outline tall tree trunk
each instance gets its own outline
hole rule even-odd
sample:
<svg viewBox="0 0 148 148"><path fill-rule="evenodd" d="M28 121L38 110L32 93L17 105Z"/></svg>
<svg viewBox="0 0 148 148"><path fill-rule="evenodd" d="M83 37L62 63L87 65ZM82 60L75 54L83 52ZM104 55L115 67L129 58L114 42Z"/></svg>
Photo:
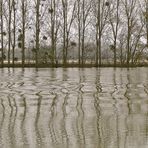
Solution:
<svg viewBox="0 0 148 148"><path fill-rule="evenodd" d="M24 69L25 59L25 30L26 16L26 7L25 9L26 5L25 4L26 0L22 0L22 66Z"/></svg>
<svg viewBox="0 0 148 148"><path fill-rule="evenodd" d="M147 41L147 48L148 46L148 0L146 0L146 29Z"/></svg>
<svg viewBox="0 0 148 148"><path fill-rule="evenodd" d="M98 34L98 26L96 24L96 59L95 64L97 68L98 66L98 59L99 47Z"/></svg>
<svg viewBox="0 0 148 148"><path fill-rule="evenodd" d="M119 19L119 0L117 0L117 4L116 13L117 11L116 18L117 16L116 23L115 31L114 38L114 66L116 66L117 60L117 39L118 33Z"/></svg>
<svg viewBox="0 0 148 148"><path fill-rule="evenodd" d="M115 37L114 46L114 66L116 67L117 58L117 54L116 49L117 51L116 43L116 39Z"/></svg>
<svg viewBox="0 0 148 148"><path fill-rule="evenodd" d="M103 65L102 64L102 56L101 45L102 43L101 42L101 38L102 34L101 36L101 31L99 31L99 66Z"/></svg>
<svg viewBox="0 0 148 148"><path fill-rule="evenodd" d="M1 65L3 68L4 60L4 47L3 34L3 0L1 0L0 3L0 12L1 26Z"/></svg>
<svg viewBox="0 0 148 148"><path fill-rule="evenodd" d="M82 67L84 64L84 51L85 37L85 0L83 0L82 3L82 37L81 41L82 47L81 45L82 53Z"/></svg>
<svg viewBox="0 0 148 148"><path fill-rule="evenodd" d="M78 17L78 63L80 67L81 64L81 24L80 11L80 0L76 1L78 2L78 15L77 13Z"/></svg>
<svg viewBox="0 0 148 148"><path fill-rule="evenodd" d="M68 2L70 1L66 0L62 0L63 12L63 26L64 24L63 29L63 43L64 41L63 46L63 63L65 67L67 63L68 52L69 42L69 35L72 24L75 17L74 15L75 13L76 3L75 1L72 11L72 13L69 17L68 14L68 8L69 4L68 6L69 3Z"/></svg>
<svg viewBox="0 0 148 148"><path fill-rule="evenodd" d="M55 0L51 0L51 40L52 54L52 58L51 56L52 60L52 65L53 67L55 63L55 59L57 58L55 58L56 54L56 45L55 41L56 43L55 38L55 23L56 19L55 21L56 9L56 4Z"/></svg>
<svg viewBox="0 0 148 148"><path fill-rule="evenodd" d="M128 29L127 42L127 66L129 66L130 56L130 29L131 31L130 26L131 28L130 23L130 19L128 17L128 21L127 19L128 22L127 23L128 27L127 25Z"/></svg>
<svg viewBox="0 0 148 148"><path fill-rule="evenodd" d="M16 5L15 0L13 0L13 20L14 18L13 27L13 39L12 52L12 56L13 68L14 66L15 57L15 53L16 39L16 12L15 3Z"/></svg>
<svg viewBox="0 0 148 148"><path fill-rule="evenodd" d="M100 8L101 2L102 1L98 0L97 7L98 5L97 10L97 16L96 20L97 18L96 25L96 66L98 66L98 59L99 61L99 65L101 65L101 38L100 40L101 36L101 32L100 34L101 30L101 23L100 25L101 22L100 17L101 19Z"/></svg>
<svg viewBox="0 0 148 148"><path fill-rule="evenodd" d="M40 4L40 0L37 0L36 9L36 50L35 55L36 67L38 67L38 55L39 49L40 47L38 46L40 46L39 43L40 27L40 20L39 16L40 18L39 10Z"/></svg>
<svg viewBox="0 0 148 148"><path fill-rule="evenodd" d="M101 27L101 0L98 0L98 4L97 17L96 32L96 47L97 45L96 50L96 66L98 66L98 63L100 67L102 62L101 49L101 38L102 34ZM99 59L99 64L98 62Z"/></svg>
<svg viewBox="0 0 148 148"><path fill-rule="evenodd" d="M120 51L121 49L120 61L121 67L123 64L123 50L121 46L120 49L121 47Z"/></svg>
<svg viewBox="0 0 148 148"><path fill-rule="evenodd" d="M11 4L11 0L8 1L9 9L9 17L8 21L9 19L8 24L8 68L10 65L10 58L11 44L11 23L12 19L11 21L12 15L11 17L12 11Z"/></svg>
<svg viewBox="0 0 148 148"><path fill-rule="evenodd" d="M66 66L67 59L66 56L66 31L67 19L67 15L66 17L67 12L66 14L67 8L67 3L66 5L67 2L63 0L62 0L63 10L63 26L64 24L63 29L63 65Z"/></svg>
<svg viewBox="0 0 148 148"><path fill-rule="evenodd" d="M100 9L101 5L101 0L99 0L98 5L98 23L99 27L98 25L99 29L99 44L98 42L99 46L99 66L101 66L102 62L101 48L101 38L102 34L101 27L101 7Z"/></svg>

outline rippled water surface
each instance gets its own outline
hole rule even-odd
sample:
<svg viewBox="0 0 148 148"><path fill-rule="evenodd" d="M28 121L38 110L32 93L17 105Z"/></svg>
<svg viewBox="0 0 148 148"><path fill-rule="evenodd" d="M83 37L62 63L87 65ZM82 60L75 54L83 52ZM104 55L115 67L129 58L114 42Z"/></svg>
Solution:
<svg viewBox="0 0 148 148"><path fill-rule="evenodd" d="M53 69L37 69L0 69L0 148L148 148L148 68L119 69L107 68L98 69L92 68L85 69L73 68L65 69L61 68Z"/></svg>

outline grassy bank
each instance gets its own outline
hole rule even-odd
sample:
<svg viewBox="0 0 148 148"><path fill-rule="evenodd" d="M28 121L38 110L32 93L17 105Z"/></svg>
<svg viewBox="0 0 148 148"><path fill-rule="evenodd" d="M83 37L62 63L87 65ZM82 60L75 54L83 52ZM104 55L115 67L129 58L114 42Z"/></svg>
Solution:
<svg viewBox="0 0 148 148"><path fill-rule="evenodd" d="M135 67L148 67L148 64L144 64L140 63L135 65L131 64L129 65L125 64L121 65L122 64L116 64L118 65L114 66L114 64L102 64L101 66L97 66L94 64L86 64L80 65L76 63L69 63L65 65L61 64L54 64L56 65L48 64L38 64L36 67L36 64L32 63L34 64L26 63L28 64L24 64L24 68L37 68L35 67L40 68L54 68L52 67L56 68L61 67L72 68L76 67L77 68L86 68L99 67L124 67L122 68L126 67L124 68ZM21 68L23 67L22 64L18 63L16 64L8 64L10 65L6 64L0 65L0 68L8 68L6 67L11 68Z"/></svg>

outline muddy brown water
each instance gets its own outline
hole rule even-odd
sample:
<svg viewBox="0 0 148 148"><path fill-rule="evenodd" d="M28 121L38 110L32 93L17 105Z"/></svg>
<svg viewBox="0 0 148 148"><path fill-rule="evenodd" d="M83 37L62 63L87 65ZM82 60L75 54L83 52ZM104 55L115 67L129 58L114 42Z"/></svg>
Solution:
<svg viewBox="0 0 148 148"><path fill-rule="evenodd" d="M148 68L132 68L128 69L124 68L83 68L85 69L77 68L60 68L38 69L30 68L22 69L18 68L10 69L5 68L0 70L0 148L148 148Z"/></svg>

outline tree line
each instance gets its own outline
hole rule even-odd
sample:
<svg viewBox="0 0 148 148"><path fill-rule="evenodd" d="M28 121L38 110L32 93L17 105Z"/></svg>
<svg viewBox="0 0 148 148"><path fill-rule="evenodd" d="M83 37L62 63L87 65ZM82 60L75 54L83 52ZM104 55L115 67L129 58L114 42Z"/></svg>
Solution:
<svg viewBox="0 0 148 148"><path fill-rule="evenodd" d="M86 50L86 44L94 44L93 49L90 50L94 53L93 60L94 66L102 66L108 57L111 59L114 66L121 65L125 65L130 66L139 63L143 60L147 60L148 36L148 0L0 0L0 49L1 55L0 59L2 67L5 63L3 61L7 61L8 66L15 65L15 61L17 60L17 56L18 48L21 52L21 63L23 68L25 64L27 56L26 55L26 51L30 49L33 54L33 58L37 67L40 63L39 58L43 46L49 47L49 52L44 52L50 60L50 62L53 66L60 61L57 55L60 46L62 50L62 63L65 67L68 63L68 55L72 46L75 46L74 50L74 54L77 54L77 64L82 66L86 64L85 54Z"/></svg>

